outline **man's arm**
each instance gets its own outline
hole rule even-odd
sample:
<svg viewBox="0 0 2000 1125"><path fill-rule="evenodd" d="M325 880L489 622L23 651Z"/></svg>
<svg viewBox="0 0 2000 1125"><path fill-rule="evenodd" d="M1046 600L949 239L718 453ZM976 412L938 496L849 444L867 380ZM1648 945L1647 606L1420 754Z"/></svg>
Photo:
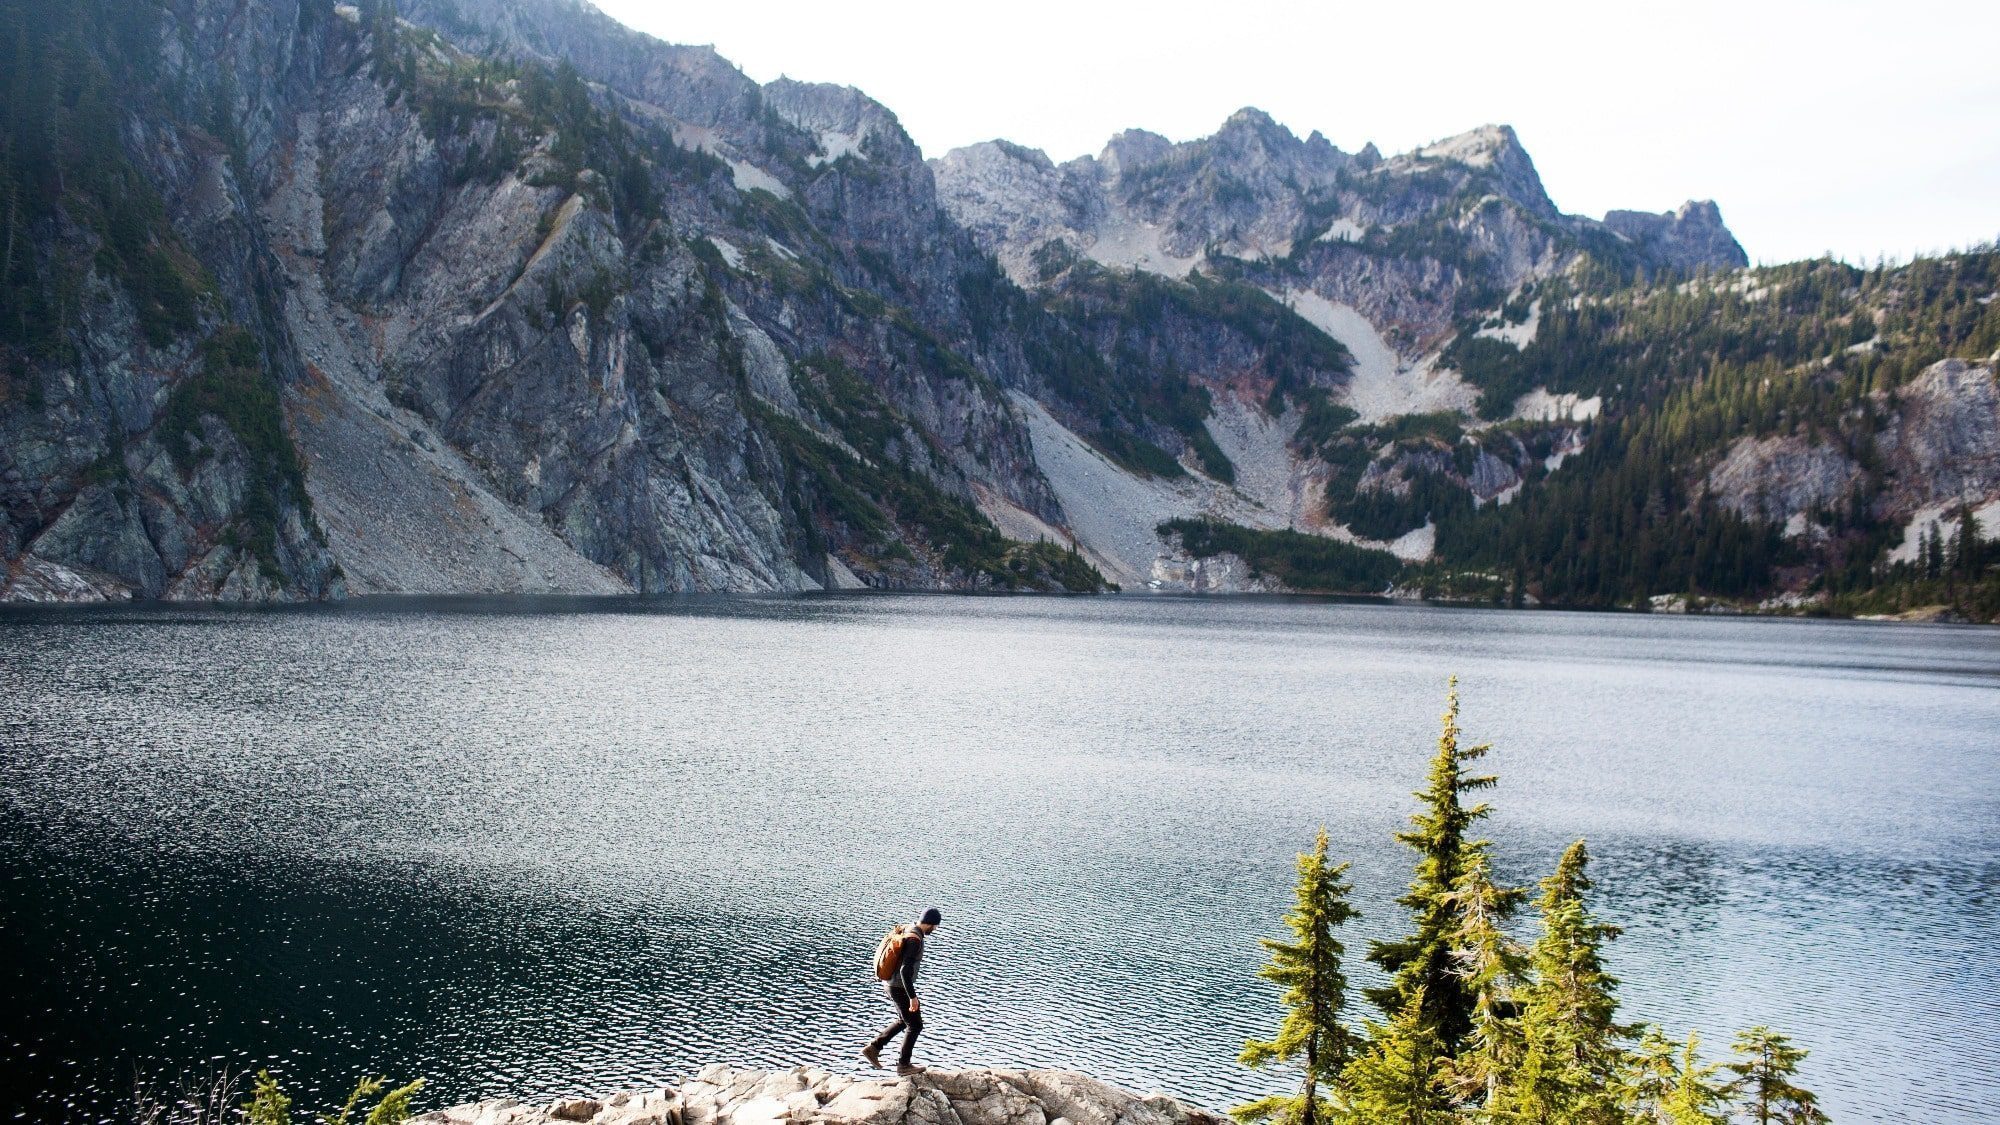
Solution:
<svg viewBox="0 0 2000 1125"><path fill-rule="evenodd" d="M905 939L905 947L899 960L895 976L907 996L912 1010L917 1010L920 1004L916 987L917 966L921 960L923 936L919 933L914 933Z"/></svg>

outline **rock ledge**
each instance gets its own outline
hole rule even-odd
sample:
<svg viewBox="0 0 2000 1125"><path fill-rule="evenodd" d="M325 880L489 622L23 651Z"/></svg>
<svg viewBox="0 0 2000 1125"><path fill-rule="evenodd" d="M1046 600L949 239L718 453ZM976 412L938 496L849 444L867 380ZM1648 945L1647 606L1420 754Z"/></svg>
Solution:
<svg viewBox="0 0 2000 1125"><path fill-rule="evenodd" d="M628 1091L599 1098L568 1098L541 1105L501 1099L448 1107L412 1119L421 1125L552 1125L559 1122L600 1125L1227 1125L1228 1119L1161 1094L1142 1096L1071 1071L995 1069L935 1070L907 1078L851 1078L808 1066L772 1072L711 1064L681 1086Z"/></svg>

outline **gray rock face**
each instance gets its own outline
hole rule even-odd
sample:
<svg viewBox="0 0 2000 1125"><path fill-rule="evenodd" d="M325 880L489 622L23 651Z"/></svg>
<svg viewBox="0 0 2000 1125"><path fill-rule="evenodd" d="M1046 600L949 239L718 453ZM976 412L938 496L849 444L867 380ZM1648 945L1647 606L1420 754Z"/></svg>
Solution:
<svg viewBox="0 0 2000 1125"><path fill-rule="evenodd" d="M1890 466L1887 512L1902 517L1927 504L1979 501L2000 496L2000 390L1994 363L1975 364L1956 358L1934 363L1894 395L1895 413L1877 443Z"/></svg>
<svg viewBox="0 0 2000 1125"><path fill-rule="evenodd" d="M1645 259L1681 272L1692 272L1701 267L1720 270L1747 267L1749 258L1723 222L1718 206L1711 200L1685 202L1677 211L1658 214L1614 209L1605 215L1604 226L1633 243Z"/></svg>
<svg viewBox="0 0 2000 1125"><path fill-rule="evenodd" d="M553 1125L556 1121L599 1125L1221 1125L1228 1119L1163 1095L1140 1096L1070 1071L989 1069L933 1070L910 1078L856 1079L808 1067L773 1072L717 1066L705 1067L683 1085L590 1098L565 1098L543 1106L500 1100L451 1107L411 1119L424 1125Z"/></svg>
<svg viewBox="0 0 2000 1125"><path fill-rule="evenodd" d="M253 559L231 546L252 493L242 451L225 432L208 433L194 465L166 456L150 433L201 366L194 341L147 347L120 288L99 278L77 327L84 362L38 376L38 403L0 394L0 598L321 597L350 592L801 590L862 579L912 587L989 582L942 557L967 527L910 520L888 493L935 492L971 511L978 491L1055 525L1063 516L1034 463L1026 430L989 374L1022 377L1017 353L972 363L960 275L992 266L938 209L931 173L890 112L851 89L783 82L762 89L709 50L662 45L570 0L413 1L392 36L350 15L306 20L290 2L238 19L230 5L198 0L168 20L163 61L195 104L228 103L241 143L232 155L165 104L135 100L130 112L178 233L222 287L228 320L255 325L304 475L303 495L283 494L270 546ZM566 163L560 129L503 139L500 131L537 113L520 78L445 116L425 88L475 81L480 53L575 66L596 114L708 157L655 155L641 166L659 210L637 215L617 202L632 182ZM893 414L899 431L882 450L857 451L842 433L871 412ZM861 378L860 388L800 390L832 363ZM858 462L829 470L806 445L823 438ZM414 42L416 83L380 68ZM896 484L868 459L885 455L922 484ZM860 479L862 512L850 499L829 472Z"/></svg>
<svg viewBox="0 0 2000 1125"><path fill-rule="evenodd" d="M1724 507L1748 518L1783 524L1815 509L1831 509L1844 502L1862 474L1860 466L1841 450L1827 443L1813 443L1796 436L1762 438L1744 437L1734 443L1705 479L1709 493Z"/></svg>
<svg viewBox="0 0 2000 1125"><path fill-rule="evenodd" d="M1018 283L1032 286L1045 280L1035 257L1052 241L1103 263L1181 277L1212 252L1243 258L1283 257L1307 221L1306 204L1333 189L1338 173L1355 161L1316 133L1302 141L1257 109L1244 109L1233 116L1210 138L1176 145L1155 134L1133 129L1112 139L1098 157L1083 157L1056 168L1041 152L999 140L955 150L933 163L944 203Z"/></svg>
<svg viewBox="0 0 2000 1125"><path fill-rule="evenodd" d="M1591 236L1624 237L1652 270L1734 269L1747 261L1712 204L1691 204L1674 217L1617 212L1624 229L1560 213L1545 192L1532 161L1510 126L1489 125L1383 161L1372 149L1344 154L1316 133L1301 140L1258 110L1234 114L1212 137L1177 145L1141 130L1120 134L1098 155L1055 166L1041 153L999 140L958 149L933 162L943 203L1019 284L1032 287L1051 282L1063 249L1109 266L1182 277L1202 266L1234 258L1248 277L1271 290L1304 289L1358 310L1410 360L1435 347L1446 337L1465 294L1489 301L1569 266Z"/></svg>

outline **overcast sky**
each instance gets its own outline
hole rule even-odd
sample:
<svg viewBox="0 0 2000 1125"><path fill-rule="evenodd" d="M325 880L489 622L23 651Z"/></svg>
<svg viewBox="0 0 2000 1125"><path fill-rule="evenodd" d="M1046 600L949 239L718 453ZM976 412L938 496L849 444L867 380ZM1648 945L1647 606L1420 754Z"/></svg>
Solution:
<svg viewBox="0 0 2000 1125"><path fill-rule="evenodd" d="M1514 125L1559 208L1596 217L1612 207L1664 211L1689 198L1713 198L1754 261L1783 261L1828 252L1857 261L2000 238L2000 2L1731 0L1646 3L1268 2L1196 4L1029 0L1008 3L596 0L617 19L676 43L710 43L757 81L789 76L857 86L892 109L927 155L998 136L1043 149L1058 161L1098 150L1113 132L1139 126L1181 141L1209 134L1235 109L1255 104L1302 136L1316 129L1347 152L1371 141L1390 154L1492 121Z"/></svg>

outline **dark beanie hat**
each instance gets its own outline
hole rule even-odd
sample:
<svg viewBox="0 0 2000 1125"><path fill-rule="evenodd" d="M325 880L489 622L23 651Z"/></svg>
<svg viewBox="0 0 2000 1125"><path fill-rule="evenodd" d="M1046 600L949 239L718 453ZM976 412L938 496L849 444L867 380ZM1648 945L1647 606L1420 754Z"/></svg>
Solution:
<svg viewBox="0 0 2000 1125"><path fill-rule="evenodd" d="M941 913L937 908L933 907L925 910L920 919L920 924L931 925L935 926L941 923Z"/></svg>

